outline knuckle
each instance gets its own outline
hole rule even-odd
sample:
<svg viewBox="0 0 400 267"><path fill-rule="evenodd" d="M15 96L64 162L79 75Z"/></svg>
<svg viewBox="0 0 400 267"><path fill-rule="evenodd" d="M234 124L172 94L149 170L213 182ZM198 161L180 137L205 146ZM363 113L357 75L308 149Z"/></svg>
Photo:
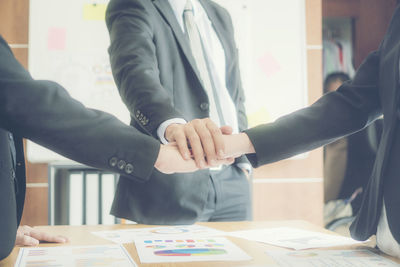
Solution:
<svg viewBox="0 0 400 267"><path fill-rule="evenodd" d="M212 128L208 130L214 135L216 135L221 134L221 130L219 128L213 127Z"/></svg>

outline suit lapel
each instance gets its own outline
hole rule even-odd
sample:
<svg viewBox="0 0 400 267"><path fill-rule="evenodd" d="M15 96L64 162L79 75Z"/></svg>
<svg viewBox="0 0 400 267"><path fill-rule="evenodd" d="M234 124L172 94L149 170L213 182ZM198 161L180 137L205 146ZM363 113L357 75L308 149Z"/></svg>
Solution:
<svg viewBox="0 0 400 267"><path fill-rule="evenodd" d="M196 75L200 83L201 80L200 75L197 69L195 61L190 48L189 43L181 28L169 3L167 0L153 0L154 5L161 14L165 20L170 26L179 45L187 59L189 63Z"/></svg>

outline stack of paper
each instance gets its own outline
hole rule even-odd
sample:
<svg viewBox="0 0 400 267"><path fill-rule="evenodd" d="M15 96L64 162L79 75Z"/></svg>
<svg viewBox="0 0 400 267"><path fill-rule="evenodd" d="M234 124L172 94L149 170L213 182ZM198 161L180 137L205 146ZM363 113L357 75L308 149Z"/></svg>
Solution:
<svg viewBox="0 0 400 267"><path fill-rule="evenodd" d="M96 266L125 267L135 267L137 266L128 253L122 245L116 245L91 246L69 246L47 247L21 248L16 262L15 267L34 266L46 266L69 267Z"/></svg>
<svg viewBox="0 0 400 267"><path fill-rule="evenodd" d="M271 250L266 252L277 262L277 264L282 267L307 267L311 266L326 267L341 267L345 266L358 267L371 267L375 266L386 267L394 267L399 265L385 258L367 250L328 250L286 251L282 250L276 251Z"/></svg>
<svg viewBox="0 0 400 267"><path fill-rule="evenodd" d="M103 238L120 244L127 243L132 243L137 239L162 238L166 238L171 236L178 237L186 237L190 238L197 237L203 237L222 236L226 234L225 232L221 231L211 228L199 225L182 225L180 226L167 226L148 228L118 230L108 231L101 231L93 232L91 233Z"/></svg>
<svg viewBox="0 0 400 267"><path fill-rule="evenodd" d="M327 247L342 246L346 246L363 243L346 237L304 230L294 228L282 227L280 228L258 229L233 232L228 233L229 236L237 237L249 240L256 241L282 247L292 248L298 250L303 249Z"/></svg>

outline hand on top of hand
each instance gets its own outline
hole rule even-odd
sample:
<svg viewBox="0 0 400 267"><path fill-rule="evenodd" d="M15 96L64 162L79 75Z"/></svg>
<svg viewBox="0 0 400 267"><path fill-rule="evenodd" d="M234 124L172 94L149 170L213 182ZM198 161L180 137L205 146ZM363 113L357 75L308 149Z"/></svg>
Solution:
<svg viewBox="0 0 400 267"><path fill-rule="evenodd" d="M223 134L228 134L232 133L232 128L228 126L225 126L220 129L210 118L205 118L203 119L195 119L185 124L172 124L167 127L165 134L166 139L170 142L175 142L182 156L186 160L190 160L192 156L196 163L197 168L201 169L218 166L227 162L225 152L225 144L223 138ZM233 160L229 158L229 162L233 163Z"/></svg>

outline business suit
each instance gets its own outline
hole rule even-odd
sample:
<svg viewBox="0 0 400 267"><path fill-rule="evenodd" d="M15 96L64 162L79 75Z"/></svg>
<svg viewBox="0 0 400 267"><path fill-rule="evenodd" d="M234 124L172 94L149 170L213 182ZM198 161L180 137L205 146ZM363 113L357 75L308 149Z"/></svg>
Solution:
<svg viewBox="0 0 400 267"><path fill-rule="evenodd" d="M363 197L362 205L351 227L352 236L359 240L365 240L377 232L377 224L380 217L384 198L386 207L390 230L398 243L400 242L400 220L398 191L400 180L392 175L399 170L400 146L396 143L400 142L399 75L400 36L400 8L397 7L387 33L378 50L372 53L367 57L358 70L353 80L342 85L337 91L327 94L309 107L280 118L274 123L264 125L248 130L247 133L256 150L256 154L250 154L248 158L256 166L287 158L296 154L319 147L332 141L339 137L353 133L365 127L381 115L384 114L384 122L383 131L373 170Z"/></svg>
<svg viewBox="0 0 400 267"><path fill-rule="evenodd" d="M2 217L0 221L0 259L6 257L13 248L17 230L22 214L25 195L25 170L22 138L26 138L55 151L67 157L91 166L116 172L124 175L124 179L143 181L149 179L161 145L153 139L146 136L119 121L114 117L100 111L87 109L79 102L71 98L61 86L53 82L33 80L29 74L16 60L4 39L0 35L0 182L0 213Z"/></svg>
<svg viewBox="0 0 400 267"><path fill-rule="evenodd" d="M365 189L372 172L376 156L376 152L379 145L380 136L382 131L382 120L378 119L367 128L347 137L348 144L347 147L347 162L344 176L337 199L348 199L359 187ZM361 195L355 198L351 203L353 214L357 213L361 206Z"/></svg>
<svg viewBox="0 0 400 267"><path fill-rule="evenodd" d="M192 55L187 37L184 34L167 0L111 0L106 15L106 20L111 40L109 51L113 74L122 99L128 108L132 117L131 125L143 132L158 139L157 130L161 123L173 118L182 118L188 121L198 118L209 117L209 104L207 94L202 84L195 60ZM114 215L143 223L156 224L173 224L192 223L200 218L206 204L213 183L218 184L218 179L210 180L209 170L202 170L192 174L164 175L154 172L150 182L139 186L132 182L123 180L119 183L112 211ZM244 107L244 98L239 71L237 50L235 46L232 22L227 11L211 1L202 0L201 3L214 27L225 51L226 65L226 85L237 111L238 122L240 130L246 129L247 125ZM224 168L222 175L236 177L236 181L227 181L227 183L237 183L239 192L249 187L242 171L235 166ZM245 157L241 157L237 162L246 162ZM250 198L240 193L237 197ZM243 207L243 212L247 212L247 207Z"/></svg>

